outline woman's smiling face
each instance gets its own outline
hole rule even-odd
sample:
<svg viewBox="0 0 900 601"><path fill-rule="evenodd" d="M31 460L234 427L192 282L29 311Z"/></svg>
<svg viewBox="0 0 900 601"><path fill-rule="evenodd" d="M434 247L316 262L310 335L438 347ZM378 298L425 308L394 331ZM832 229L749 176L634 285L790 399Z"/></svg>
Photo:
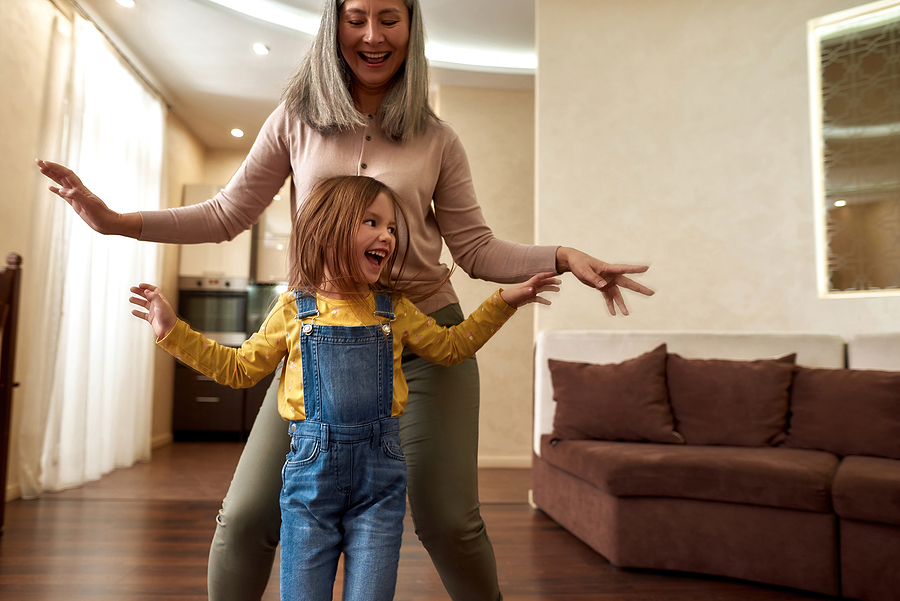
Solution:
<svg viewBox="0 0 900 601"><path fill-rule="evenodd" d="M342 55L352 70L355 88L371 93L384 93L389 89L392 79L406 60L410 31L409 10L403 0L345 0L339 11L338 41Z"/></svg>

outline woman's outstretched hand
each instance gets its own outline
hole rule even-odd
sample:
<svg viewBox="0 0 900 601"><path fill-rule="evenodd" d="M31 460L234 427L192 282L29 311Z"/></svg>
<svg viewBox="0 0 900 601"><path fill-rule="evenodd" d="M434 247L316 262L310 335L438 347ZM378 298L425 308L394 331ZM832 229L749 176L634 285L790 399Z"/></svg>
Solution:
<svg viewBox="0 0 900 601"><path fill-rule="evenodd" d="M144 311L136 309L132 310L133 315L150 323L158 339L165 338L177 323L176 314L162 292L155 286L143 283L138 286L131 287L130 290L133 295L128 301L146 310Z"/></svg>
<svg viewBox="0 0 900 601"><path fill-rule="evenodd" d="M524 283L513 286L507 289L503 289L500 294L502 299L510 306L517 308L530 303L536 303L548 305L552 303L548 300L538 295L542 293L559 291L560 280L555 278L555 274L549 272L537 274Z"/></svg>
<svg viewBox="0 0 900 601"><path fill-rule="evenodd" d="M115 234L135 238L140 238L142 223L139 213L120 214L112 210L98 197L91 192L74 172L63 165L38 159L36 162L42 174L55 182L57 186L49 186L49 190L67 202L75 211L78 216L93 229L102 234Z"/></svg>
<svg viewBox="0 0 900 601"><path fill-rule="evenodd" d="M559 273L570 271L583 283L588 286L600 290L603 295L611 315L616 315L616 306L624 317L629 314L621 293L620 287L648 296L654 295L654 291L643 285L636 282L625 275L647 272L648 266L640 266L620 264L609 264L594 258L587 254L572 248L560 247L557 252L557 269Z"/></svg>

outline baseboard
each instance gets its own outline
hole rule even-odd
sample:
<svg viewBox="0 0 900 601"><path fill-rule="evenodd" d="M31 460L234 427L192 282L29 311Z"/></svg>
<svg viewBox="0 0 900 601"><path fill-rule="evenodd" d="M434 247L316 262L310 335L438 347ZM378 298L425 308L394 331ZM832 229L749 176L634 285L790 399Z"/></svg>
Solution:
<svg viewBox="0 0 900 601"><path fill-rule="evenodd" d="M151 439L151 451L162 447L167 446L173 443L173 436L171 431L166 433L162 434L156 436Z"/></svg>
<svg viewBox="0 0 900 601"><path fill-rule="evenodd" d="M532 459L531 455L525 455L521 456L478 456L478 468L515 468L517 469L530 468L532 463Z"/></svg>
<svg viewBox="0 0 900 601"><path fill-rule="evenodd" d="M15 500L21 498L21 489L19 484L7 484L5 491L5 501L7 502Z"/></svg>

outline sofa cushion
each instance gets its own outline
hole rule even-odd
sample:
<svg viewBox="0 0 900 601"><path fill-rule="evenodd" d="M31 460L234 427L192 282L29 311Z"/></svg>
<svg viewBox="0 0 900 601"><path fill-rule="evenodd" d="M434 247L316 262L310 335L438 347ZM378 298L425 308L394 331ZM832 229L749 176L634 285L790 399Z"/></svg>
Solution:
<svg viewBox="0 0 900 601"><path fill-rule="evenodd" d="M553 424L553 437L559 439L591 439L679 443L683 441L675 431L668 403L665 378L666 358L666 345L661 345L654 350L632 359L616 364L591 364L550 359L549 363L554 399L557 404Z"/></svg>
<svg viewBox="0 0 900 601"><path fill-rule="evenodd" d="M900 459L900 372L844 369L814 369L798 367L793 382L787 445L796 448L818 449L832 452L839 455L866 455Z"/></svg>
<svg viewBox="0 0 900 601"><path fill-rule="evenodd" d="M681 445L596 441L552 441L551 435L543 435L540 456L550 464L582 479L614 496L623 497L667 497L749 504L825 513L831 513L831 484L840 459L827 452L765 447L737 447Z"/></svg>
<svg viewBox="0 0 900 601"><path fill-rule="evenodd" d="M716 359L686 359L676 354L669 354L666 370L670 403L677 431L684 437L687 444L746 446L764 446L777 444L784 441L795 354L775 360L739 361Z"/></svg>
<svg viewBox="0 0 900 601"><path fill-rule="evenodd" d="M840 518L889 524L900 526L900 461L878 457L850 456L842 460L837 470L833 485L833 503L835 512Z"/></svg>

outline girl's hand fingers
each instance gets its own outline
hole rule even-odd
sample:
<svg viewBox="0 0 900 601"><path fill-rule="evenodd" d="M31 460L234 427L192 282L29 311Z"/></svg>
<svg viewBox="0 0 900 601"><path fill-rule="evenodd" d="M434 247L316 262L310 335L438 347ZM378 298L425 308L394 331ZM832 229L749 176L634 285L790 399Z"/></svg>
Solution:
<svg viewBox="0 0 900 601"><path fill-rule="evenodd" d="M150 303L147 299L140 297L130 297L129 302L135 305L141 306L145 309L149 307Z"/></svg>

